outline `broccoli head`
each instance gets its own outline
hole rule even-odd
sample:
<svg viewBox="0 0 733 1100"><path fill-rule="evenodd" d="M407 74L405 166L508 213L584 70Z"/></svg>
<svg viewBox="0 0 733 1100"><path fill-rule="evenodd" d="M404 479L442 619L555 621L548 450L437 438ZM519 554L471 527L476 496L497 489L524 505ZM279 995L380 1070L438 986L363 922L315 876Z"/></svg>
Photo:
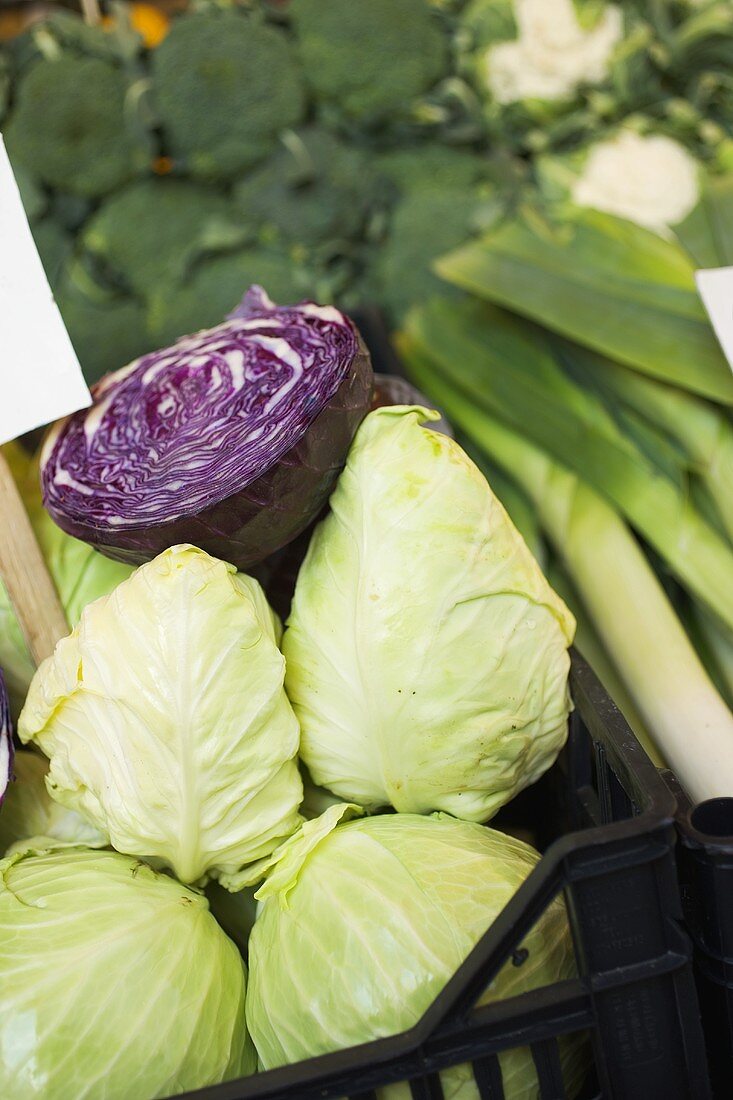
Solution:
<svg viewBox="0 0 733 1100"><path fill-rule="evenodd" d="M101 196L128 180L148 162L149 150L141 134L129 125L125 109L127 81L121 70L99 59L62 56L56 60L42 60L35 63L21 79L5 135L10 158L46 184L83 196Z"/></svg>
<svg viewBox="0 0 733 1100"><path fill-rule="evenodd" d="M46 211L48 204L48 196L33 175L27 171L19 164L14 164L14 175L24 209L28 220L32 222L41 217Z"/></svg>
<svg viewBox="0 0 733 1100"><path fill-rule="evenodd" d="M289 10L299 41L299 48L307 80L318 97L337 106L346 115L359 120L379 120L397 111L434 85L447 70L448 62L447 40L425 0L371 0L367 3L350 3L345 0L297 0Z"/></svg>
<svg viewBox="0 0 733 1100"><path fill-rule="evenodd" d="M149 298L148 327L158 347L170 344L182 335L219 324L238 304L245 289L255 283L265 286L274 300L285 303L299 301L314 294L306 272L296 266L288 256L260 248L247 248L235 253L201 261L184 285L174 288L160 285Z"/></svg>
<svg viewBox="0 0 733 1100"><path fill-rule="evenodd" d="M192 175L217 179L231 178L272 151L277 133L300 122L306 106L301 76L284 32L259 23L240 14L230 13L195 14L178 18L151 60L157 106L171 155L181 160Z"/></svg>
<svg viewBox="0 0 733 1100"><path fill-rule="evenodd" d="M91 57L114 63L126 60L140 53L141 45L140 39L126 22L105 20L104 24L89 25L82 17L77 3L77 11L66 10L59 5L47 5L40 22L31 21L26 32L2 45L11 54L17 71L43 58L63 55L77 58Z"/></svg>
<svg viewBox="0 0 733 1100"><path fill-rule="evenodd" d="M61 225L72 233L77 233L90 214L94 204L92 200L68 193L57 191L52 194L50 201L50 215Z"/></svg>
<svg viewBox="0 0 733 1100"><path fill-rule="evenodd" d="M252 172L235 186L234 198L243 220L254 227L261 238L311 246L329 241L354 239L360 232L368 210L370 197L370 171L365 155L358 149L345 145L327 131L317 128L309 128L298 133L290 132L278 151L263 165Z"/></svg>
<svg viewBox="0 0 733 1100"><path fill-rule="evenodd" d="M48 281L52 289L57 288L65 264L73 251L73 237L59 223L49 217L33 225L32 232L37 249L45 270Z"/></svg>
<svg viewBox="0 0 733 1100"><path fill-rule="evenodd" d="M144 297L160 284L175 284L183 280L188 259L204 239L209 225L227 220L230 213L230 202L221 194L185 181L150 179L134 183L107 199L86 224L82 233L82 244L132 291Z"/></svg>
<svg viewBox="0 0 733 1100"><path fill-rule="evenodd" d="M1 123L6 113L10 98L11 79L10 66L7 58L0 54L0 121Z"/></svg>
<svg viewBox="0 0 733 1100"><path fill-rule="evenodd" d="M418 189L431 189L442 186L454 189L466 188L486 177L489 167L487 159L472 152L435 143L414 146L382 153L377 159L375 169L381 178L385 179L397 193L413 192Z"/></svg>
<svg viewBox="0 0 733 1100"><path fill-rule="evenodd" d="M461 293L441 281L432 273L431 266L434 260L464 242L471 233L481 199L475 189L436 186L421 188L406 194L393 212L389 236L377 257L373 274L379 298L395 322L399 323L412 305L438 293L448 295Z"/></svg>
<svg viewBox="0 0 733 1100"><path fill-rule="evenodd" d="M77 264L72 260L61 273L55 296L87 382L92 383L107 373L125 365L142 354L153 349L155 344L145 329L145 312L141 305L129 297L113 294L77 278Z"/></svg>

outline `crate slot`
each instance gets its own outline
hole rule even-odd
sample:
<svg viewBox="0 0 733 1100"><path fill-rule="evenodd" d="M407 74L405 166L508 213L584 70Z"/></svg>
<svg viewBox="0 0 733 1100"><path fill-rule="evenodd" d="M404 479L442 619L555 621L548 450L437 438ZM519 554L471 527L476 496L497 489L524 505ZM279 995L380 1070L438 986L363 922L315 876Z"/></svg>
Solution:
<svg viewBox="0 0 733 1100"><path fill-rule="evenodd" d="M416 1079L410 1081L410 1089L412 1100L444 1100L444 1094L438 1074L431 1074L425 1077Z"/></svg>
<svg viewBox="0 0 733 1100"><path fill-rule="evenodd" d="M566 1100L566 1093L564 1085L557 1041L552 1039L531 1043L531 1050L540 1086L540 1100Z"/></svg>
<svg viewBox="0 0 733 1100"><path fill-rule="evenodd" d="M498 1057L494 1055L476 1059L472 1065L474 1076L479 1094L480 1100L505 1100L502 1075Z"/></svg>

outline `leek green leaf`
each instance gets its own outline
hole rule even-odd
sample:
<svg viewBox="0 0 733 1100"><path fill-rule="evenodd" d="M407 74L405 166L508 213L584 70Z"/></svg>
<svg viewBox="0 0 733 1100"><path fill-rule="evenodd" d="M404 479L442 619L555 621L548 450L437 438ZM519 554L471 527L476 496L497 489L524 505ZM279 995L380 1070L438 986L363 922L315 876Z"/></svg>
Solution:
<svg viewBox="0 0 733 1100"><path fill-rule="evenodd" d="M698 203L685 219L675 227L675 233L699 268L714 268L733 264L733 173L722 176L711 176L706 179Z"/></svg>
<svg viewBox="0 0 733 1100"><path fill-rule="evenodd" d="M617 403L644 418L648 424L664 431L676 445L689 472L700 478L714 503L728 537L733 543L733 425L722 409L687 392L643 376L584 349L564 342L556 345L563 361L575 376L596 388L606 403Z"/></svg>
<svg viewBox="0 0 733 1100"><path fill-rule="evenodd" d="M577 385L563 370L543 333L507 313L475 300L457 303L437 299L410 314L406 327L407 338L428 353L435 370L487 412L492 413L581 476L612 501L666 561L679 578L733 630L733 548L699 515L685 490L660 471L619 427L596 396Z"/></svg>
<svg viewBox="0 0 733 1100"><path fill-rule="evenodd" d="M509 221L436 262L436 271L447 281L538 322L571 339L645 373L726 404L733 404L733 374L721 350L696 290L693 264L681 246L637 225L597 210L576 208L566 223L547 232L521 218Z"/></svg>

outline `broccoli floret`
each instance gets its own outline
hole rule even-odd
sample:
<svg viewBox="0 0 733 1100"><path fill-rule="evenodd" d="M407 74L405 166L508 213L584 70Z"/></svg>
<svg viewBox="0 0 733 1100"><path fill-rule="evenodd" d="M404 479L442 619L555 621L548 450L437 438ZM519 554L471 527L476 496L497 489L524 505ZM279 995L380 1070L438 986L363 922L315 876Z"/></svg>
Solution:
<svg viewBox="0 0 733 1100"><path fill-rule="evenodd" d="M337 106L346 115L361 120L380 120L391 114L434 85L445 72L448 64L447 40L425 0L371 0L367 3L356 3L345 0L297 0L289 11L298 36L300 53L308 82L318 97Z"/></svg>
<svg viewBox="0 0 733 1100"><path fill-rule="evenodd" d="M442 186L455 189L466 188L486 177L489 167L486 159L471 152L435 144L427 144L383 153L378 158L375 167L380 176L388 181L398 193L409 192L424 188L431 189Z"/></svg>
<svg viewBox="0 0 733 1100"><path fill-rule="evenodd" d="M226 221L230 216L230 204L224 196L184 181L151 179L133 184L109 198L87 223L82 234L83 245L117 275L135 293L145 296L160 284L170 285L182 281L188 259L204 239L210 224Z"/></svg>
<svg viewBox="0 0 733 1100"><path fill-rule="evenodd" d="M7 110L10 98L11 80L10 66L7 58L0 54L0 122L2 122Z"/></svg>
<svg viewBox="0 0 733 1100"><path fill-rule="evenodd" d="M124 23L105 21L105 25L91 25L85 22L78 11L63 10L58 8L54 11L49 11L41 21L32 23L28 31L9 43L19 68L33 63L42 58L61 53L78 58L91 57L114 63L133 57L141 51L140 37Z"/></svg>
<svg viewBox="0 0 733 1100"><path fill-rule="evenodd" d="M307 273L296 266L288 256L258 248L250 248L228 255L201 262L184 285L177 288L161 286L151 295L148 316L148 326L157 346L163 346L186 334L219 324L238 304L245 289L255 283L262 285L274 300L285 303L298 301L315 295Z"/></svg>
<svg viewBox="0 0 733 1100"><path fill-rule="evenodd" d="M47 218L35 224L32 229L34 240L45 270L47 278L53 290L57 287L65 264L70 256L73 249L73 238L62 226L50 218Z"/></svg>
<svg viewBox="0 0 733 1100"><path fill-rule="evenodd" d="M393 213L389 235L376 260L374 275L380 299L388 309L393 320L399 323L410 306L438 293L445 295L460 293L432 274L431 265L434 260L466 240L472 230L480 200L475 191L441 186L421 188L403 198Z"/></svg>
<svg viewBox="0 0 733 1100"><path fill-rule="evenodd" d="M35 221L45 213L48 205L48 197L33 175L27 171L20 165L15 164L14 169L14 176L28 221Z"/></svg>
<svg viewBox="0 0 733 1100"><path fill-rule="evenodd" d="M462 11L460 18L461 36L462 44L469 50L485 48L503 41L516 39L520 33L516 17L514 0L471 0Z"/></svg>
<svg viewBox="0 0 733 1100"><path fill-rule="evenodd" d="M238 14L201 14L180 17L153 56L152 72L159 113L171 153L194 175L218 179L229 179L270 153L279 131L298 124L304 112L305 100L301 77L285 34Z"/></svg>
<svg viewBox="0 0 733 1100"><path fill-rule="evenodd" d="M92 201L80 196L57 191L52 195L50 205L50 215L70 232L75 233L79 230L89 215L94 205Z"/></svg>
<svg viewBox="0 0 733 1100"><path fill-rule="evenodd" d="M153 349L156 344L145 329L145 311L139 303L128 297L111 295L100 289L79 285L75 276L75 266L72 261L61 274L56 300L88 383L92 383L108 372L118 369L144 353Z"/></svg>
<svg viewBox="0 0 733 1100"><path fill-rule="evenodd" d="M101 196L126 181L147 163L149 152L140 135L133 132L126 123L125 102L127 82L121 71L98 59L79 59L64 55L57 60L42 60L33 65L21 81L5 135L10 158L45 183L84 196Z"/></svg>
<svg viewBox="0 0 733 1100"><path fill-rule="evenodd" d="M349 240L358 236L368 211L371 195L369 166L362 152L341 142L325 130L311 127L298 133L290 132L278 151L262 166L251 173L235 187L234 198L243 220L254 227L261 238L311 246L324 242Z"/></svg>

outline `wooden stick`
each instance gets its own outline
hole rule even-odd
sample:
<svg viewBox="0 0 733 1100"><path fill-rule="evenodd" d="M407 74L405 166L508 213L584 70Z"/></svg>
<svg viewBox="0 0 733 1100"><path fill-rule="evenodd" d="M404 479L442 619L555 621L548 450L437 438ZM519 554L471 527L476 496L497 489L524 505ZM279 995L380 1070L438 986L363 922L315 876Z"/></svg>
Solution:
<svg viewBox="0 0 733 1100"><path fill-rule="evenodd" d="M69 627L54 585L43 558L6 458L0 452L0 577L4 583L32 657L37 665L53 652L56 642L69 633Z"/></svg>
<svg viewBox="0 0 733 1100"><path fill-rule="evenodd" d="M99 4L99 0L80 0L82 12L85 23L91 26L97 26L101 21L101 13Z"/></svg>

